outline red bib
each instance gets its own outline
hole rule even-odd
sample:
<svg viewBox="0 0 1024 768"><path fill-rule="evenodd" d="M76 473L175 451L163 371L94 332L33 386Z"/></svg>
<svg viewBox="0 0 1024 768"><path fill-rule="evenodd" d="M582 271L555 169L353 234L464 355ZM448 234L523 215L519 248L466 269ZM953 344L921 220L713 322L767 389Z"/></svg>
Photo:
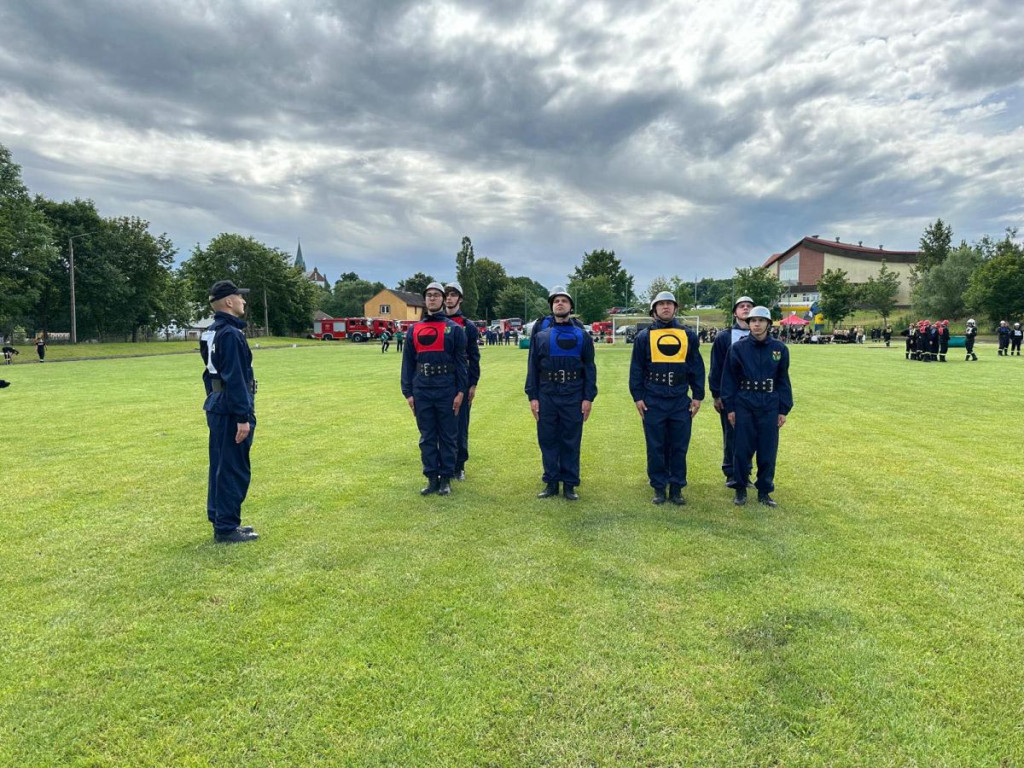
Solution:
<svg viewBox="0 0 1024 768"><path fill-rule="evenodd" d="M444 336L447 331L447 324L440 322L421 322L412 327L412 339L416 353L427 352L443 352L445 348L444 341Z"/></svg>

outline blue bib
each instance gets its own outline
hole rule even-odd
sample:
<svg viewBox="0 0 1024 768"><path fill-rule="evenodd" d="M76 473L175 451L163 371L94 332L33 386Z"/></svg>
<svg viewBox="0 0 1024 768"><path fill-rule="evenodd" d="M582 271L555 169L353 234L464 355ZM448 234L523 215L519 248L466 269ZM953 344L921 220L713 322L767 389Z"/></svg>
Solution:
<svg viewBox="0 0 1024 768"><path fill-rule="evenodd" d="M566 325L552 324L550 328L549 345L549 357L564 357L581 358L584 340L583 331L574 325Z"/></svg>

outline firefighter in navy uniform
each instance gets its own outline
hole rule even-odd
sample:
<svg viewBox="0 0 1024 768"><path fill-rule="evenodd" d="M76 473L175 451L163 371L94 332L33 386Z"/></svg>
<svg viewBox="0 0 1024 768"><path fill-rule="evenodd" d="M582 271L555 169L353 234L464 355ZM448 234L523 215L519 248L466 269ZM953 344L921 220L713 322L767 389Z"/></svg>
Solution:
<svg viewBox="0 0 1024 768"><path fill-rule="evenodd" d="M975 319L968 319L965 330L965 350L966 354L965 361L977 361L978 357L974 351L974 347L978 331Z"/></svg>
<svg viewBox="0 0 1024 768"><path fill-rule="evenodd" d="M241 526L241 506L246 497L251 478L250 454L256 423L254 404L256 386L252 366L252 355L243 331L247 324L242 318L248 289L238 288L232 281L216 282L209 291L209 300L215 312L213 324L200 336L200 351L205 366L203 378L206 393L205 408L209 430L209 470L207 508L208 518L214 529L214 540L219 543L245 543L259 538L250 526Z"/></svg>
<svg viewBox="0 0 1024 768"><path fill-rule="evenodd" d="M664 291L656 295L650 306L650 312L654 319L652 326L639 332L634 342L629 377L630 392L642 420L646 445L648 478L655 493L653 503L659 505L669 501L678 505L685 504L681 489L687 485L687 454L691 436L692 420L699 410L704 396L705 367L696 334L681 325L675 318L678 305L672 292Z"/></svg>
<svg viewBox="0 0 1024 768"><path fill-rule="evenodd" d="M789 352L785 345L769 336L768 329L772 322L770 312L766 307L758 306L751 309L748 319L751 335L731 347L722 378L722 397L730 420L736 431L735 476L735 505L746 504L747 487L753 456L757 453L757 478L755 483L760 503L773 508L778 505L770 495L774 490L774 478L780 430L793 406L793 397L789 374Z"/></svg>
<svg viewBox="0 0 1024 768"><path fill-rule="evenodd" d="M1000 325L997 330L998 344L998 356L1009 356L1010 333L1010 329L1007 321L1000 321Z"/></svg>
<svg viewBox="0 0 1024 768"><path fill-rule="evenodd" d="M421 437L419 442L424 474L429 482L421 491L422 495L433 494L448 495L451 491L451 480L455 473L458 432L458 415L464 400L467 387L466 336L462 328L444 314L444 288L439 282L431 282L424 291L425 311L423 320L411 326L403 353L401 379L402 392L415 416Z"/></svg>
<svg viewBox="0 0 1024 768"><path fill-rule="evenodd" d="M753 299L748 296L741 296L734 301L733 310L734 322L730 330L723 329L716 335L712 345L708 385L712 395L715 410L719 413L723 439L723 457L721 467L726 479L726 488L734 488L734 468L733 457L735 449L735 439L734 430L728 420L721 396L721 385L722 375L731 345L748 335L749 331L746 319L754 304Z"/></svg>
<svg viewBox="0 0 1024 768"><path fill-rule="evenodd" d="M468 459L468 436L471 406L474 400L476 390L480 377L480 368L479 329L462 311L463 291L460 283L454 281L445 286L445 311L449 319L462 327L466 335L466 347L468 382L466 397L460 409L458 419L458 442L454 476L456 480L465 480L465 466Z"/></svg>
<svg viewBox="0 0 1024 768"><path fill-rule="evenodd" d="M882 333L882 337L884 341L887 348L890 347L893 331L891 325L887 325Z"/></svg>
<svg viewBox="0 0 1024 768"><path fill-rule="evenodd" d="M579 498L576 489L580 482L580 453L583 425L590 415L592 403L597 395L597 374L594 359L594 344L589 334L572 321L573 299L562 287L556 287L550 292L548 300L554 322L532 337L525 389L537 426L538 441L542 456L544 489L537 497L544 498L558 495L560 482L566 499L574 501Z"/></svg>
<svg viewBox="0 0 1024 768"><path fill-rule="evenodd" d="M1011 355L1015 354L1020 357L1021 344L1024 337L1024 331L1021 330L1021 323L1015 322L1011 331L1010 340L1011 345L1009 353Z"/></svg>
<svg viewBox="0 0 1024 768"><path fill-rule="evenodd" d="M938 346L938 354L940 362L946 362L946 356L948 352L950 339L949 320L943 320L937 324Z"/></svg>

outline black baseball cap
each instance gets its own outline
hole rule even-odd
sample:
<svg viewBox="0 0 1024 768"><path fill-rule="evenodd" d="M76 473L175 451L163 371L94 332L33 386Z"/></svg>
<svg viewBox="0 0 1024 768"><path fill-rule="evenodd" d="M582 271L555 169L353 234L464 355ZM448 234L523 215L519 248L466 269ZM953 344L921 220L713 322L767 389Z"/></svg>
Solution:
<svg viewBox="0 0 1024 768"><path fill-rule="evenodd" d="M243 295L249 293L250 289L237 287L231 280L223 280L214 283L209 292L209 300L212 302L229 296L238 294Z"/></svg>

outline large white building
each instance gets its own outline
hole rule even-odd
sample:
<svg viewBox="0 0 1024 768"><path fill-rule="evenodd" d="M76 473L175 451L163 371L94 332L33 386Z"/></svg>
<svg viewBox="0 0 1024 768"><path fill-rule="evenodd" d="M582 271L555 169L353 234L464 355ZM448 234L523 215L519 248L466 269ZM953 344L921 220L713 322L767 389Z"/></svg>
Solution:
<svg viewBox="0 0 1024 768"><path fill-rule="evenodd" d="M764 263L764 267L771 268L788 290L779 303L785 309L804 310L820 298L817 283L827 269L840 269L845 271L850 282L856 284L866 283L869 277L876 277L884 260L888 269L899 274L901 282L897 297L897 305L910 306L910 272L918 260L919 252L886 250L881 246L874 248L850 244L813 237L805 237L782 253L775 254Z"/></svg>

